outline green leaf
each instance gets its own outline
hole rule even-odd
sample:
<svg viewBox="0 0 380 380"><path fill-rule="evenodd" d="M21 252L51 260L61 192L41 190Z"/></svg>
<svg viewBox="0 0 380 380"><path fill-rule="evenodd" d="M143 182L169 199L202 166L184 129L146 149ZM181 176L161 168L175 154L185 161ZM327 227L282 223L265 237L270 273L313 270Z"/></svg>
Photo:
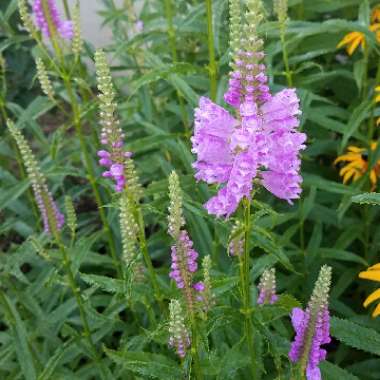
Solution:
<svg viewBox="0 0 380 380"><path fill-rule="evenodd" d="M373 103L372 99L366 101L361 103L352 113L352 115L344 131L343 137L341 143L340 149L343 151L348 141L353 134L357 131L361 124L368 116Z"/></svg>
<svg viewBox="0 0 380 380"><path fill-rule="evenodd" d="M123 281L113 278L105 276L100 275L88 274L80 273L80 278L88 284L88 285L98 287L108 293L124 293L126 285Z"/></svg>
<svg viewBox="0 0 380 380"><path fill-rule="evenodd" d="M380 334L375 330L370 328L364 327L356 323L346 320L341 319L334 317L331 320L331 333L333 336L347 345L363 351L371 353L380 356Z"/></svg>
<svg viewBox="0 0 380 380"><path fill-rule="evenodd" d="M15 349L18 361L25 380L36 380L36 370L34 365L33 354L29 346L28 338L27 329L16 308L14 305L5 294L1 294L1 299L11 324L14 335L14 339Z"/></svg>
<svg viewBox="0 0 380 380"><path fill-rule="evenodd" d="M357 195L356 195L351 198L352 202L356 203L363 204L380 205L380 193L365 193Z"/></svg>
<svg viewBox="0 0 380 380"><path fill-rule="evenodd" d="M320 368L323 376L321 377L325 380L359 380L359 378L358 378L344 369L338 366L327 361L324 361L320 363Z"/></svg>
<svg viewBox="0 0 380 380"><path fill-rule="evenodd" d="M178 364L165 356L158 354L154 354L146 352L126 352L122 353L105 348L105 352L110 359L120 366L146 378L164 379L171 380L177 380L183 377L182 371Z"/></svg>

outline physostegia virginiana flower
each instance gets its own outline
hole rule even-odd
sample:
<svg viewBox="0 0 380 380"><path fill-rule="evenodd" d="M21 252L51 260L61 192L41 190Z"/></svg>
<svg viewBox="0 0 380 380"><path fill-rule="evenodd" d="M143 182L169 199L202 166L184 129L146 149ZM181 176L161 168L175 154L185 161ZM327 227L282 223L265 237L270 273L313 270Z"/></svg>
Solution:
<svg viewBox="0 0 380 380"><path fill-rule="evenodd" d="M276 196L290 203L300 195L302 178L299 174L300 166L299 151L305 148L306 134L298 132L300 111L298 98L294 89L285 89L274 95L271 94L267 82L266 68L263 62L264 54L262 50L263 41L256 36L257 27L261 21L260 0L251 0L247 2L246 24L241 26L240 8L238 0L231 0L231 43L232 57L229 87L224 97L225 101L235 109L236 118L232 116L228 111L203 96L200 100L199 105L195 112L195 127L192 139L193 147L192 151L198 157L194 165L196 172L195 177L208 183L223 185L215 196L204 205L209 213L219 216L229 216L235 211L243 197L250 197L254 179L258 178L262 185Z"/></svg>

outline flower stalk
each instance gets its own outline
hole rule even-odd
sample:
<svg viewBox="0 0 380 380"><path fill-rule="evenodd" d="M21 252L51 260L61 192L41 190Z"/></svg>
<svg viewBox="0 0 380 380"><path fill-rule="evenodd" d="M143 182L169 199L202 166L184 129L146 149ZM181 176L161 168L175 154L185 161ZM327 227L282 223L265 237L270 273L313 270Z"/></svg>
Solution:
<svg viewBox="0 0 380 380"><path fill-rule="evenodd" d="M213 17L212 0L205 0L206 4L207 21L208 39L209 63L208 69L209 73L210 81L210 96L211 100L216 101L217 85L217 68L215 56L214 36L213 27Z"/></svg>

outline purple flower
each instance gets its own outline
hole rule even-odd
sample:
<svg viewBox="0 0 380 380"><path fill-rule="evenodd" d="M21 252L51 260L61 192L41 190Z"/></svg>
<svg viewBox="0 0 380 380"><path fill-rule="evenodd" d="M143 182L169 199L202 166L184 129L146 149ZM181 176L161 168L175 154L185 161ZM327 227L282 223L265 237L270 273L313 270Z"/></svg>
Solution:
<svg viewBox="0 0 380 380"><path fill-rule="evenodd" d="M192 139L193 147L192 152L197 155L197 159L193 166L196 171L195 178L210 183L215 183L224 185L219 191L217 195L211 198L205 205L209 213L219 216L229 216L235 211L243 197L249 197L252 190L252 182L256 176L261 179L264 187L280 199L285 199L290 203L300 195L302 179L299 174L300 166L299 151L305 148L306 135L297 131L299 110L299 100L294 90L286 89L258 105L250 100L239 105L240 121L235 120L226 110L205 98L200 99L199 107L195 111L195 131ZM255 97L261 98L261 93Z"/></svg>
<svg viewBox="0 0 380 380"><path fill-rule="evenodd" d="M177 288L183 290L187 305L190 310L194 307L194 290L200 293L201 283L192 284L194 274L198 268L197 257L198 259L198 253L193 248L193 244L186 230L181 230L179 236L179 237L171 249L171 257L172 259L171 270L168 276L176 282Z"/></svg>
<svg viewBox="0 0 380 380"><path fill-rule="evenodd" d="M178 288L182 289L186 286L191 287L192 274L197 271L198 266L197 263L198 253L192 248L193 244L188 235L186 231L180 231L179 241L172 247L172 251L171 255L172 259L171 270L169 277L173 279L176 283Z"/></svg>
<svg viewBox="0 0 380 380"><path fill-rule="evenodd" d="M265 54L261 51L254 51L262 46L262 42L253 36L248 40L239 41L240 47L234 51L233 70L230 74L229 85L224 97L225 101L236 110L237 118L232 117L228 111L205 98L200 99L199 106L195 111L195 125L192 152L198 156L193 166L196 172L195 178L209 183L222 185L217 195L211 198L205 205L209 213L219 216L229 216L235 211L243 197L250 197L253 181L257 176L265 188L281 199L291 202L300 196L302 179L299 174L300 166L299 151L305 148L306 135L297 131L299 124L299 100L294 89L286 89L272 96L267 85L268 78L265 72L266 68L262 61ZM251 24L246 28L251 28Z"/></svg>
<svg viewBox="0 0 380 380"><path fill-rule="evenodd" d="M330 326L330 320L328 306L328 293L330 288L331 278L331 268L327 266L322 266L318 280L309 303L305 311L300 308L294 308L291 315L291 321L295 331L296 335L289 351L289 358L293 363L300 362L303 370L306 371L307 380L321 380L321 374L318 366L321 361L325 360L327 352L321 346L330 342L331 340L329 332Z"/></svg>
<svg viewBox="0 0 380 380"><path fill-rule="evenodd" d="M49 29L49 20L60 36L65 39L72 39L73 35L73 25L72 21L66 20L62 20L60 16L56 5L54 0L46 0L46 7L48 10L49 14L46 14L44 6L42 0L34 0L33 7L33 12L35 13L36 23L37 26L46 37L51 37L51 32Z"/></svg>
<svg viewBox="0 0 380 380"><path fill-rule="evenodd" d="M137 33L141 33L144 29L144 22L141 20L137 20L135 23L135 28Z"/></svg>

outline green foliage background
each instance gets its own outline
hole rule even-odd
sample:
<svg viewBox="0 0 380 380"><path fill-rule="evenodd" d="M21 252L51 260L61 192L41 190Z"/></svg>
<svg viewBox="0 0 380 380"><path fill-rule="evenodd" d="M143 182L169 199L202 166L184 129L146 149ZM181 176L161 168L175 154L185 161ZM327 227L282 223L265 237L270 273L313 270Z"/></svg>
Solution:
<svg viewBox="0 0 380 380"><path fill-rule="evenodd" d="M333 162L351 144L369 147L368 124L380 111L372 104L379 57L379 47L373 34L368 31L369 9L379 2L357 0L289 0L289 17L286 41L294 83L302 102L302 130L308 134L308 146L302 157L303 195L292 207L263 191L256 192L253 204L251 243L252 268L250 274L252 298L257 298L256 282L263 270L275 265L278 276L278 292L282 295L278 304L255 310L255 345L263 379L290 379L290 365L287 354L293 334L288 316L292 307L306 304L321 265L327 264L333 267L333 284L330 303L333 341L328 347L328 361L321 365L323 379L380 379L380 325L361 305L374 286L358 277L358 273L380 260L379 197L375 194L361 194L370 191L368 174L354 184L343 185ZM65 195L73 197L79 224L77 238L69 252L80 286L95 343L100 349L110 379L179 379L190 364L188 360L181 366L174 353L167 346L167 315L160 314L148 283L144 281L129 291L116 274L82 160L82 153L70 119L40 91L36 82L33 56L38 55L35 43L20 28L16 0L0 4L0 52L6 62L0 94L1 122L0 165L0 379L98 379L97 368L89 358L89 349L81 335L81 323L76 305L63 273L60 254L41 232L41 222L31 198L28 180L22 178L14 145L5 127L5 117L11 118L23 131L39 159L52 191L62 209ZM145 1L139 17L144 23L143 32L136 34L130 33L135 21L125 8L115 8L111 0L103 0L104 6L101 16L113 32L112 44L106 49L118 91L118 109L128 148L132 152L144 189L143 209L149 250L166 300L177 297L177 291L168 279L171 242L167 234L168 176L174 168L180 176L188 230L200 255L210 254L213 260L212 278L216 304L204 326L202 365L207 379L249 379L247 350L242 341L237 262L225 252L233 220L217 220L206 213L202 205L216 190L194 180L189 138L192 132L193 111L200 96L209 94L207 22L205 2L199 0L173 0L176 60L169 42L165 3L157 0ZM93 71L82 64L71 79L78 94L87 93L82 109L87 144L93 159L107 217L119 253L121 246L117 208L109 181L101 178L101 170L95 163L100 127L97 113L96 84ZM276 91L286 85L279 30L270 1L265 1L267 18L259 32L265 37L266 62L272 89ZM213 27L218 73L217 102L222 105L228 71L228 0L213 0ZM365 32L370 54L367 62L360 49L351 57L335 47L344 35L354 30ZM50 72L59 103L65 107L68 97L57 74ZM82 60L93 60L94 47L86 42ZM379 148L369 158L369 164L374 166L380 154ZM375 129L374 140L380 137Z"/></svg>

